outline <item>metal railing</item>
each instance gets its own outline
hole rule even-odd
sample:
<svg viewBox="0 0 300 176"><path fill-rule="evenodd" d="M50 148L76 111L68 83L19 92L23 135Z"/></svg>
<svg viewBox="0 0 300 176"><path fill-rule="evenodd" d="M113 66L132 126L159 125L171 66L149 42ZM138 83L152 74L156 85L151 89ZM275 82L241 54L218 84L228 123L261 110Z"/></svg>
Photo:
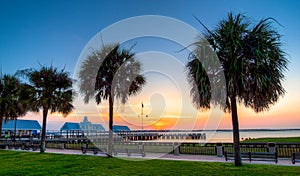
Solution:
<svg viewBox="0 0 300 176"><path fill-rule="evenodd" d="M127 141L114 140L114 147L119 148L133 148L138 145L143 144L145 152L152 153L174 153L174 147L178 145L179 154L204 155L217 155L217 145L222 146L222 153L227 152L234 152L233 143L207 143L203 144L197 143L185 143L163 142L156 142L146 141L148 142L135 141L125 142ZM58 139L46 139L46 148L70 149L80 150L83 144L93 145L102 149L107 149L107 139L102 139L92 140L84 138L60 138ZM296 152L300 152L300 142L298 143L278 143L274 144L273 150L277 151L278 157L291 157L292 153ZM259 142L261 143L241 143L240 146L241 152L269 152L270 148L267 143ZM21 145L25 143L39 143L38 139L33 140L25 139L19 139L15 141L2 139L0 142L1 148L6 148L4 147L13 148L17 148Z"/></svg>

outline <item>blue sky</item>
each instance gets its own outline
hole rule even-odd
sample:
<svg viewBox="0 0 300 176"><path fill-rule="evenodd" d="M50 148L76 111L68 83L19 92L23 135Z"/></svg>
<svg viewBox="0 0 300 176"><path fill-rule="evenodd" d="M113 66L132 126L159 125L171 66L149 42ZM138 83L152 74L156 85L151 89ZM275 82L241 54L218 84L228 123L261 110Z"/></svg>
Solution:
<svg viewBox="0 0 300 176"><path fill-rule="evenodd" d="M71 72L81 51L87 42L98 32L109 25L123 19L140 15L164 15L179 19L191 25L200 30L203 30L194 18L193 14L200 19L210 28L216 25L219 20L225 17L229 11L244 13L255 21L267 17L273 17L279 21L284 27L277 26L279 30L283 35L283 41L292 59L292 65L296 64L299 66L299 61L295 58L299 53L297 49L300 39L298 30L300 26L298 9L300 6L300 1L290 1L287 3L284 1L221 1L133 1L59 1L55 0L49 1L21 1L0 0L0 20L1 24L0 33L0 54L1 64L4 72L13 72L18 69L29 67L38 66L38 61L42 64L51 64L59 66L66 65L67 69Z"/></svg>
<svg viewBox="0 0 300 176"><path fill-rule="evenodd" d="M68 72L73 73L76 63L81 52L90 39L107 26L124 19L131 17L143 15L162 15L178 19L192 26L202 32L203 29L193 16L197 17L210 29L214 28L220 19L225 18L227 13L231 11L236 13L240 12L249 17L251 21L258 22L261 18L271 17L275 18L283 27L276 25L275 26L282 35L283 47L286 51L290 60L289 70L286 74L285 88L287 89L288 95L285 101L294 107L300 106L294 104L299 102L300 92L300 83L298 75L300 75L300 36L299 32L300 26L300 14L299 10L300 6L300 1L258 0L229 1L225 0L194 1L154 0L149 1L143 0L118 1L114 0L107 1L75 0L50 0L36 1L28 0L24 1L20 0L0 0L0 64L3 73L13 73L19 69L31 68L32 67L37 68L41 65L53 65L59 68L65 67ZM294 117L299 119L300 111L295 110L294 114L299 114ZM300 127L299 121L294 121L295 126Z"/></svg>

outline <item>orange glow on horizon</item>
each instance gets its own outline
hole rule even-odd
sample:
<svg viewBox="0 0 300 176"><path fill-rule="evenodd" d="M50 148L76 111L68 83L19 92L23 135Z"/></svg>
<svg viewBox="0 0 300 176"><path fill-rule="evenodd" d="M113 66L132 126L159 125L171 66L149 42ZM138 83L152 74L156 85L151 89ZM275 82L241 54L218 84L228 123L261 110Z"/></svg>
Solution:
<svg viewBox="0 0 300 176"><path fill-rule="evenodd" d="M210 110L202 111L197 111L190 102L181 102L181 100L173 96L172 98L164 97L154 94L154 99L137 96L130 98L128 102L124 105L115 104L114 109L114 125L126 125L135 130L141 129L141 103L143 100L144 106L143 113L143 123L144 129L154 130L183 129L204 129L210 114ZM273 106L267 112L256 113L252 110L241 105L238 106L239 125L241 129L250 128L300 128L300 110L299 105L300 101L287 101L287 96ZM75 110L65 117L61 114L56 112L48 114L47 123L58 127L65 122L81 122L84 116L88 116L89 120L94 123L100 123L107 128L109 119L107 102L104 102L100 105L93 105L93 108L85 107L75 108ZM232 129L231 117L231 113L224 113L217 125L218 129ZM42 113L33 113L29 112L26 116L19 118L38 120L42 125ZM164 106L161 110L159 106ZM179 106L180 103L184 105Z"/></svg>

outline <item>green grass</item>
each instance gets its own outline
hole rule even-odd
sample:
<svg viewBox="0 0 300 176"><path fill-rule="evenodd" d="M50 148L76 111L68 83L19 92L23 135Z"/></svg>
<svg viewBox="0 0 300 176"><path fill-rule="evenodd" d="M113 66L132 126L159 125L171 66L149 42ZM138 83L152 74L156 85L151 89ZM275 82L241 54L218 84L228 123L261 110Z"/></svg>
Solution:
<svg viewBox="0 0 300 176"><path fill-rule="evenodd" d="M241 167L234 167L232 163L192 162L194 161L177 161L155 160L131 161L114 158L110 158L80 155L44 154L28 152L14 151L0 150L0 175L49 175L127 175L203 175L271 175L298 175L300 172L300 167L287 166L265 165L245 164Z"/></svg>
<svg viewBox="0 0 300 176"><path fill-rule="evenodd" d="M287 137L283 138L263 138L251 139L243 141L244 142L296 142L300 143L300 137Z"/></svg>

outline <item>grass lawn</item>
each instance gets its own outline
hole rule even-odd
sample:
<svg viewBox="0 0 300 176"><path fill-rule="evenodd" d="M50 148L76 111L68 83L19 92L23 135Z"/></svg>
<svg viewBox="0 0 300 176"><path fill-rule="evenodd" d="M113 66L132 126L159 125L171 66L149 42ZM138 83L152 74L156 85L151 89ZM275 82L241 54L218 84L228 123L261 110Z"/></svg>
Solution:
<svg viewBox="0 0 300 176"><path fill-rule="evenodd" d="M300 137L286 137L284 138L263 138L251 139L243 141L244 142L298 142L299 144L300 140Z"/></svg>
<svg viewBox="0 0 300 176"><path fill-rule="evenodd" d="M300 167L296 166L257 165L253 164L245 164L241 167L234 167L232 163L192 162L194 161L177 161L155 160L135 161L121 160L123 159L78 155L47 154L34 153L30 152L14 151L0 150L0 175L49 175L127 175L203 175L263 175L299 175L300 171Z"/></svg>

